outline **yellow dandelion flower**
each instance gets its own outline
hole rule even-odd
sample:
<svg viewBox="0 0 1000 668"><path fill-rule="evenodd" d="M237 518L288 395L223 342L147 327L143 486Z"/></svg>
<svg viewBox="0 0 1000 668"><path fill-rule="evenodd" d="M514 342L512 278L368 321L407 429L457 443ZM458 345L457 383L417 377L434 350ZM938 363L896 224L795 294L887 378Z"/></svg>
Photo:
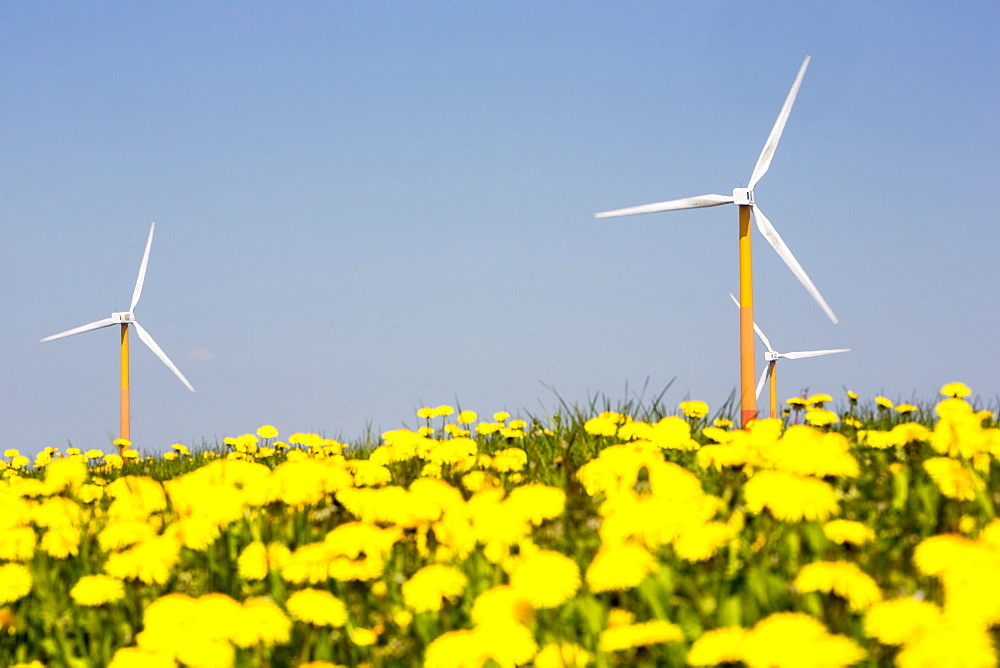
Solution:
<svg viewBox="0 0 1000 668"><path fill-rule="evenodd" d="M598 416L587 420L584 424L585 431L590 434L600 436L616 436L619 427L619 423L613 419L609 417Z"/></svg>
<svg viewBox="0 0 1000 668"><path fill-rule="evenodd" d="M581 581L579 567L572 559L558 552L546 550L542 550L521 560L514 568L510 577L510 582L515 591L529 601L536 608L546 608L558 606L573 596L579 588Z"/></svg>
<svg viewBox="0 0 1000 668"><path fill-rule="evenodd" d="M474 630L457 630L444 633L436 637L426 648L423 666L427 668L468 668L472 666L483 666L490 658Z"/></svg>
<svg viewBox="0 0 1000 668"><path fill-rule="evenodd" d="M46 467L45 478L47 493L55 494L67 489L78 490L86 481L88 474L87 465L77 459L65 458L54 461Z"/></svg>
<svg viewBox="0 0 1000 668"><path fill-rule="evenodd" d="M19 449L13 448L9 448L4 451L4 456L8 458L12 458L20 455Z"/></svg>
<svg viewBox="0 0 1000 668"><path fill-rule="evenodd" d="M606 628L610 628L629 625L635 623L635 613L621 608L613 608L608 611L605 626Z"/></svg>
<svg viewBox="0 0 1000 668"><path fill-rule="evenodd" d="M461 478L462 486L469 491L474 493L479 491L488 485L490 481L487 474L483 471L472 471Z"/></svg>
<svg viewBox="0 0 1000 668"><path fill-rule="evenodd" d="M959 531L962 533L967 535L972 534L976 531L978 524L976 518L964 514L960 519L959 524Z"/></svg>
<svg viewBox="0 0 1000 668"><path fill-rule="evenodd" d="M423 407L417 410L417 416L423 419L429 419L434 417L434 409L429 407Z"/></svg>
<svg viewBox="0 0 1000 668"><path fill-rule="evenodd" d="M851 404L856 404L859 398L858 394L850 390L847 390L846 394Z"/></svg>
<svg viewBox="0 0 1000 668"><path fill-rule="evenodd" d="M894 403L885 397L881 396L877 396L874 400L876 404L879 409L889 409L893 408Z"/></svg>
<svg viewBox="0 0 1000 668"><path fill-rule="evenodd" d="M274 601L266 597L253 597L242 603L237 626L232 638L233 644L244 649L260 645L267 647L287 644L290 638L291 628L291 621Z"/></svg>
<svg viewBox="0 0 1000 668"><path fill-rule="evenodd" d="M148 584L166 584L178 559L181 545L175 536L166 534L161 536L154 536L130 548L126 551L110 555L104 567L105 573L123 579L135 579Z"/></svg>
<svg viewBox="0 0 1000 668"><path fill-rule="evenodd" d="M533 610L530 601L512 586L508 585L498 585L481 593L474 602L471 613L472 620L478 624L497 619L515 621L521 623L527 622L532 618Z"/></svg>
<svg viewBox="0 0 1000 668"><path fill-rule="evenodd" d="M78 554L81 537L81 531L75 527L55 527L48 530L43 536L39 545L40 549L51 557L58 559L64 559Z"/></svg>
<svg viewBox="0 0 1000 668"><path fill-rule="evenodd" d="M865 615L865 631L867 636L876 638L881 644L894 645L901 645L915 637L924 634L942 622L942 610L932 603L908 597L876 602Z"/></svg>
<svg viewBox="0 0 1000 668"><path fill-rule="evenodd" d="M33 558L37 542L35 530L28 526L16 526L0 531L0 560L13 561L28 561Z"/></svg>
<svg viewBox="0 0 1000 668"><path fill-rule="evenodd" d="M490 465L495 471L503 473L510 472L521 471L527 463L527 454L522 448L508 448L496 452Z"/></svg>
<svg viewBox="0 0 1000 668"><path fill-rule="evenodd" d="M758 513L765 508L769 509L776 519L792 522L807 520L825 521L839 510L836 493L830 485L821 480L782 471L762 471L755 474L743 487L748 511Z"/></svg>
<svg viewBox="0 0 1000 668"><path fill-rule="evenodd" d="M888 432L888 440L891 445L897 445L902 446L912 442L931 441L931 432L925 426L912 422L907 422L895 426Z"/></svg>
<svg viewBox="0 0 1000 668"><path fill-rule="evenodd" d="M328 591L313 589L306 589L297 591L290 595L286 602L286 607L292 618L317 626L343 627L347 622L347 609L343 602Z"/></svg>
<svg viewBox="0 0 1000 668"><path fill-rule="evenodd" d="M857 477L861 471L857 461L850 452L850 443L844 435L834 432L828 433L803 425L796 425L789 428L779 441L762 448L762 455L777 468L788 472L819 477L834 476Z"/></svg>
<svg viewBox="0 0 1000 668"><path fill-rule="evenodd" d="M686 417L693 419L700 419L706 417L709 412L709 405L703 401L697 400L690 400L679 403L679 408Z"/></svg>
<svg viewBox="0 0 1000 668"><path fill-rule="evenodd" d="M692 644L687 660L688 664L694 666L712 666L727 663L736 663L742 661L742 647L748 631L740 626L732 626L706 631Z"/></svg>
<svg viewBox="0 0 1000 668"><path fill-rule="evenodd" d="M262 425L257 429L256 433L258 437L265 439L270 439L276 437L278 434L278 430L274 426L270 425Z"/></svg>
<svg viewBox="0 0 1000 668"><path fill-rule="evenodd" d="M476 431L478 435L487 436L498 432L505 427L502 423L492 422L481 422L476 425Z"/></svg>
<svg viewBox="0 0 1000 668"><path fill-rule="evenodd" d="M822 408L824 404L832 401L833 400L831 395L824 393L817 393L806 399L806 405Z"/></svg>
<svg viewBox="0 0 1000 668"><path fill-rule="evenodd" d="M870 528L860 522L838 519L826 523L823 527L824 533L828 539L839 544L846 543L856 545L860 545L875 540L875 532Z"/></svg>
<svg viewBox="0 0 1000 668"><path fill-rule="evenodd" d="M104 490L101 486L93 484L85 484L80 486L78 492L78 496L81 502L85 504L93 503L104 496Z"/></svg>
<svg viewBox="0 0 1000 668"><path fill-rule="evenodd" d="M699 444L690 437L691 431L691 423L677 416L667 416L649 427L648 440L660 449L669 450L695 450L699 448Z"/></svg>
<svg viewBox="0 0 1000 668"><path fill-rule="evenodd" d="M351 641L354 645L361 647L373 645L378 641L378 633L374 630L361 627L356 627L349 630L348 634Z"/></svg>
<svg viewBox="0 0 1000 668"><path fill-rule="evenodd" d="M461 595L467 583L467 577L455 568L437 564L422 567L410 579L403 583L402 590L405 604L411 609L416 612L436 611L441 609L445 599L453 599Z"/></svg>
<svg viewBox="0 0 1000 668"><path fill-rule="evenodd" d="M989 630L984 626L963 623L945 618L942 623L925 629L923 633L915 636L905 643L895 658L895 665L901 668L915 668L949 666L968 668L993 668L998 665L998 659Z"/></svg>
<svg viewBox="0 0 1000 668"><path fill-rule="evenodd" d="M852 665L862 660L865 656L864 650L847 637L830 634L819 621L803 613L775 613L757 623L747 634L743 642L742 653L743 661L752 667L789 668L799 668L805 666L822 666L826 668L838 668Z"/></svg>
<svg viewBox="0 0 1000 668"><path fill-rule="evenodd" d="M675 542L674 547L678 556L688 561L703 561L709 559L738 533L737 529L722 522L713 521L702 524L696 524L686 529Z"/></svg>
<svg viewBox="0 0 1000 668"><path fill-rule="evenodd" d="M73 587L70 591L71 597L80 605L91 607L97 607L123 598L125 593L123 580L109 576L99 574L82 577Z"/></svg>
<svg viewBox="0 0 1000 668"><path fill-rule="evenodd" d="M117 650L113 656L108 668L176 668L177 664L172 653L168 651L149 651L136 647L125 647Z"/></svg>
<svg viewBox="0 0 1000 668"><path fill-rule="evenodd" d="M468 410L464 410L459 413L457 417L457 421L462 424L470 424L474 422L478 419L478 414L474 411Z"/></svg>
<svg viewBox="0 0 1000 668"><path fill-rule="evenodd" d="M9 467L15 469L25 468L30 464L30 460L26 456L22 455L18 455L13 458L9 463Z"/></svg>
<svg viewBox="0 0 1000 668"><path fill-rule="evenodd" d="M625 543L605 545L599 550L586 571L586 580L591 590L596 593L605 591L630 589L639 585L646 576L656 570L657 563L654 557L642 546Z"/></svg>
<svg viewBox="0 0 1000 668"><path fill-rule="evenodd" d="M806 422L813 426L823 426L835 424L839 421L837 414L832 411L822 408L810 408L806 413L804 418Z"/></svg>
<svg viewBox="0 0 1000 668"><path fill-rule="evenodd" d="M905 403L895 405L894 410L902 415L905 415L913 412L917 410L917 406L911 404Z"/></svg>
<svg viewBox="0 0 1000 668"><path fill-rule="evenodd" d="M733 423L731 419L725 417L716 418L713 422L714 426L721 429L728 429L732 427Z"/></svg>
<svg viewBox="0 0 1000 668"><path fill-rule="evenodd" d="M253 541L247 546L239 556L237 560L237 564L240 575L247 581L257 581L262 580L267 576L269 569L266 546L261 541Z"/></svg>
<svg viewBox="0 0 1000 668"><path fill-rule="evenodd" d="M98 542L102 549L108 551L121 550L156 535L156 529L145 521L136 520L132 521L121 521L108 523L104 529L98 534Z"/></svg>
<svg viewBox="0 0 1000 668"><path fill-rule="evenodd" d="M814 591L834 594L848 601L850 608L855 611L863 611L882 599L881 592L874 580L853 563L840 561L836 562L819 561L808 564L802 568L794 581L794 585L801 593Z"/></svg>
<svg viewBox="0 0 1000 668"><path fill-rule="evenodd" d="M32 590L33 579L29 570L21 564L12 564L0 565L0 604L12 603L26 596Z"/></svg>
<svg viewBox="0 0 1000 668"><path fill-rule="evenodd" d="M400 629L407 629L413 621L413 614L408 610L397 610L393 615L393 621Z"/></svg>
<svg viewBox="0 0 1000 668"><path fill-rule="evenodd" d="M468 436L472 433L469 430L463 429L457 425L453 424L446 424L444 430L447 434L453 437L461 437Z"/></svg>
<svg viewBox="0 0 1000 668"><path fill-rule="evenodd" d="M484 656L501 666L513 666L527 664L538 650L532 631L525 626L511 620L493 619L478 625L474 630L475 640ZM488 665L484 662L467 665Z"/></svg>
<svg viewBox="0 0 1000 668"><path fill-rule="evenodd" d="M957 564L965 564L970 558L975 546L975 542L961 536L950 534L942 534L929 537L921 542L914 551L913 560L919 571L927 575L941 575Z"/></svg>
<svg viewBox="0 0 1000 668"><path fill-rule="evenodd" d="M637 647L656 644L682 642L684 637L680 627L667 621L651 621L643 623L608 628L601 632L599 643L601 651L608 652L619 651Z"/></svg>
<svg viewBox="0 0 1000 668"><path fill-rule="evenodd" d="M587 668L594 656L575 643L551 643L543 647L535 657L534 662L535 668Z"/></svg>
<svg viewBox="0 0 1000 668"><path fill-rule="evenodd" d="M805 398L799 397L793 397L786 400L786 404L791 407L795 410L800 410L806 408L808 404Z"/></svg>
<svg viewBox="0 0 1000 668"><path fill-rule="evenodd" d="M494 413L493 417L494 421L502 423L506 421L510 416L509 412L501 411Z"/></svg>
<svg viewBox="0 0 1000 668"><path fill-rule="evenodd" d="M959 382L949 383L942 386L940 390L941 394L949 397L962 398L971 394L972 391L966 384Z"/></svg>
<svg viewBox="0 0 1000 668"><path fill-rule="evenodd" d="M923 467L938 486L942 494L948 497L966 501L975 500L977 487L982 487L982 482L968 472L960 461L947 457L936 457L927 459L923 463Z"/></svg>
<svg viewBox="0 0 1000 668"><path fill-rule="evenodd" d="M527 519L533 524L537 526L547 519L553 519L563 514L566 500L566 493L561 488L535 484L527 484L514 489L504 502L505 507Z"/></svg>

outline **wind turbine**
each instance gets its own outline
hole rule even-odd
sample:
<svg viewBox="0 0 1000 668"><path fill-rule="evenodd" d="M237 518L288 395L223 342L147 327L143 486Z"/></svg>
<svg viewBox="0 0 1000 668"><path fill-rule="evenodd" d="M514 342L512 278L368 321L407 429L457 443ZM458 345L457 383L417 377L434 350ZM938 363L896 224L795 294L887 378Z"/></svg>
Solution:
<svg viewBox="0 0 1000 668"><path fill-rule="evenodd" d="M832 349L812 351L801 351L782 353L774 350L769 341L755 321L753 327L757 336L766 348L764 358L767 366L761 376L756 388L755 398L759 398L761 392L767 379L770 379L770 417L777 417L777 396L776 373L776 363L778 358L797 359L847 352L852 349ZM735 304L740 307L739 301L730 292L729 295Z"/></svg>
<svg viewBox="0 0 1000 668"><path fill-rule="evenodd" d="M134 310L139 300L144 281L155 225L155 221L151 225L129 311L112 313L110 317L43 338L41 342L49 341L115 325L120 325L121 357L120 396L120 438L130 440L129 361L128 329L130 324L134 326L139 339L148 346L157 357L194 393L194 388L143 327L135 319Z"/></svg>
<svg viewBox="0 0 1000 668"><path fill-rule="evenodd" d="M597 213L596 218L611 217L734 204L739 206L740 317L741 379L741 410L743 427L756 416L756 396L754 392L755 370L753 333L753 302L750 224L751 212L760 232L833 322L837 323L837 318L770 222L754 201L754 188L767 171L796 97L810 59L807 55L800 68L756 164L746 188L734 188L731 196L712 194L698 196Z"/></svg>

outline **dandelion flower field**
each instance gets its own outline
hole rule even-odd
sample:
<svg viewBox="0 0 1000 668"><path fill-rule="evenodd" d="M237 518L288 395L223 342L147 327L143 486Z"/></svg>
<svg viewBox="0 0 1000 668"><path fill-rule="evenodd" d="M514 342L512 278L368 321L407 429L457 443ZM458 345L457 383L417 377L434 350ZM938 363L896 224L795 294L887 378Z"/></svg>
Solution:
<svg viewBox="0 0 1000 668"><path fill-rule="evenodd" d="M559 415L521 420L500 412L488 418L443 406L419 410L420 428L388 431L376 443L347 445L313 434L282 435L271 425L198 451L177 443L169 453L143 456L124 442L121 454L48 448L32 460L11 449L4 453L0 486L0 666L149 668L183 666L541 666L996 666L1000 619L1000 430L994 411L976 409L968 387L955 382L942 388L943 399L922 406L848 394L838 407L828 394L793 400L785 419L758 419L743 431L699 401L684 401L676 410L630 404L600 411L566 406Z"/></svg>

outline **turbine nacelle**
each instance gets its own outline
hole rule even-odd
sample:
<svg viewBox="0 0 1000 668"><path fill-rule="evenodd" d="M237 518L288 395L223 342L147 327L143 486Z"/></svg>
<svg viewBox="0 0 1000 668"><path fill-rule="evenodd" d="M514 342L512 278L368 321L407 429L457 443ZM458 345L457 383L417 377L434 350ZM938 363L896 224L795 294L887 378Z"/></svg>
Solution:
<svg viewBox="0 0 1000 668"><path fill-rule="evenodd" d="M130 324L135 322L134 315L130 312L116 312L111 314L111 319L113 322L113 324Z"/></svg>
<svg viewBox="0 0 1000 668"><path fill-rule="evenodd" d="M733 203L742 206L753 206L754 202L752 189L746 188L735 188L733 191Z"/></svg>
<svg viewBox="0 0 1000 668"><path fill-rule="evenodd" d="M780 353L772 351L766 351L764 355L765 362L770 362L775 361L780 358Z"/></svg>

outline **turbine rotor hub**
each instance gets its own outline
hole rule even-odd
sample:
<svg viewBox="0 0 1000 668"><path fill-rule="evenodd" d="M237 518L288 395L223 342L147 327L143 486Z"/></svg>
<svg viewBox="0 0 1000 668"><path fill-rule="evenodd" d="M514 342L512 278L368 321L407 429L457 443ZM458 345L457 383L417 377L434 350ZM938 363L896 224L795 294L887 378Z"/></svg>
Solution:
<svg viewBox="0 0 1000 668"><path fill-rule="evenodd" d="M765 357L765 361L769 362L776 361L779 357L779 353L775 352L767 351L764 356Z"/></svg>
<svg viewBox="0 0 1000 668"><path fill-rule="evenodd" d="M135 321L131 312L117 312L111 314L111 318L115 321L116 324L128 324Z"/></svg>

